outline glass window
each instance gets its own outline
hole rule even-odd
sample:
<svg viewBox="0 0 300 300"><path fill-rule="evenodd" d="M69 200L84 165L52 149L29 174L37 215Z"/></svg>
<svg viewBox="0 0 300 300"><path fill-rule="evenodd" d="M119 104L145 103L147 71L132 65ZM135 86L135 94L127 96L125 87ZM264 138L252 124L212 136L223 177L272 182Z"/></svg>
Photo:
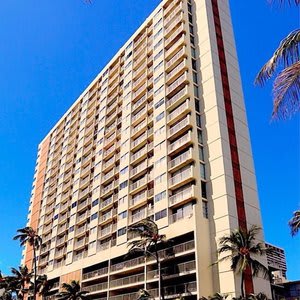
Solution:
<svg viewBox="0 0 300 300"><path fill-rule="evenodd" d="M156 213L155 214L155 219L156 221L161 219L167 216L167 209L165 209Z"/></svg>
<svg viewBox="0 0 300 300"><path fill-rule="evenodd" d="M202 205L203 215L204 218L208 218L208 205L207 201L202 201Z"/></svg>
<svg viewBox="0 0 300 300"><path fill-rule="evenodd" d="M118 237L123 235L126 234L126 227L124 227L118 230Z"/></svg>

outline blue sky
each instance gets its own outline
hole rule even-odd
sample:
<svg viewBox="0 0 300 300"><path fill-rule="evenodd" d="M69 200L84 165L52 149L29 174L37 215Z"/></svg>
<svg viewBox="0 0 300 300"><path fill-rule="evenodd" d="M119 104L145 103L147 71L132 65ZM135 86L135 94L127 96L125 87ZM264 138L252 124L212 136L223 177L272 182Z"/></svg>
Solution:
<svg viewBox="0 0 300 300"><path fill-rule="evenodd" d="M0 19L0 161L0 204L0 270L8 273L9 267L19 265L21 253L18 243L11 240L16 230L25 224L38 143L97 74L156 6L159 0L117 0L105 1L95 0L91 6L80 0L11 0L1 2ZM299 115L288 121L270 122L271 103L271 84L264 89L253 87L253 80L258 70L269 57L281 39L293 29L299 27L299 14L295 8L276 9L267 4L267 0L240 1L231 0L232 16L241 71L259 190L266 240L285 248L288 262L288 275L290 279L300 279L300 262L299 258L300 236L292 238L286 223L295 209L300 207L300 159L299 154L300 126Z"/></svg>

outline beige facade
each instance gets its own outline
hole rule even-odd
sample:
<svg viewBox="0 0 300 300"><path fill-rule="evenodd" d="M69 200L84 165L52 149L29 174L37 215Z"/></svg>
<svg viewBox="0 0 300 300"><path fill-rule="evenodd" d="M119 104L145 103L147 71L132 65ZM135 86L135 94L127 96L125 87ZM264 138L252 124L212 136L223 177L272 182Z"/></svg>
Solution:
<svg viewBox="0 0 300 300"><path fill-rule="evenodd" d="M38 268L40 273L46 273L54 284L53 295L65 278L71 279L72 275L81 281L84 290L88 290L93 299L136 299L136 292L141 288L148 289L153 297L158 297L158 280L156 267L153 260L140 257L124 257L128 250L126 242L132 238L125 232L128 226L146 217L153 218L163 233L173 241L173 245L160 251L166 298L175 299L181 295L191 300L218 292L239 294L240 279L230 271L229 264L223 263L216 267L210 265L217 260L216 250L219 237L240 226L261 225L261 220L249 136L229 11L228 1L200 0L164 0L82 94L46 137L49 143L39 215L38 233L43 237L43 245L39 253ZM266 280L248 278L248 289L269 293L269 284ZM218 22L222 30L218 34ZM40 156L36 164L39 170ZM29 225L33 217L29 213Z"/></svg>

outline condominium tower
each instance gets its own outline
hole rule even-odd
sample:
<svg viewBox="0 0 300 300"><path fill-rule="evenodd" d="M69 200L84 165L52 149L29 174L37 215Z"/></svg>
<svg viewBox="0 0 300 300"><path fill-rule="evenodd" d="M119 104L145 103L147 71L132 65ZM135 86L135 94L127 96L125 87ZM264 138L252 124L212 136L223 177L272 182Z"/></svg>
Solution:
<svg viewBox="0 0 300 300"><path fill-rule="evenodd" d="M250 143L229 9L228 0L164 0L153 12L80 96L39 145L28 222L42 236L43 242L38 254L38 272L47 275L53 285L50 295L57 292L62 282L78 280L93 299L136 299L137 291L142 288L147 289L153 297L158 297L158 272L153 259L137 255L126 255L128 251L127 243L134 238L127 233L127 227L147 217L153 219L171 243L159 250L162 267L164 293L168 300L183 296L187 299L195 299L218 292L239 294L241 277L231 272L229 263L213 264L217 259L216 251L220 237L239 227L246 229L252 224L261 225L261 219ZM249 269L245 279L246 292L261 291L269 293L269 283L261 278L252 278ZM23 263L32 266L32 250L28 246L24 251ZM261 261L267 266L266 258Z"/></svg>

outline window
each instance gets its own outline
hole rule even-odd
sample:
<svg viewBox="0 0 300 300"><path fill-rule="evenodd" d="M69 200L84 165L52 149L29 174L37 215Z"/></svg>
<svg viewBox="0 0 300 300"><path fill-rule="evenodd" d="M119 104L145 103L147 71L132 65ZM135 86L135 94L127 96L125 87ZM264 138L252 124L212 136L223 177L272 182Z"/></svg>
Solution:
<svg viewBox="0 0 300 300"><path fill-rule="evenodd" d="M98 213L94 213L91 217L91 219L90 217L91 221L97 218L98 217Z"/></svg>
<svg viewBox="0 0 300 300"><path fill-rule="evenodd" d="M164 141L160 143L155 146L156 151L157 150L161 150L165 148L165 141Z"/></svg>
<svg viewBox="0 0 300 300"><path fill-rule="evenodd" d="M205 165L202 163L200 163L200 171L201 179L206 179L206 174Z"/></svg>
<svg viewBox="0 0 300 300"><path fill-rule="evenodd" d="M126 227L124 227L118 230L118 237L123 235L126 234Z"/></svg>
<svg viewBox="0 0 300 300"><path fill-rule="evenodd" d="M203 146L199 146L199 159L202 161L204 161L204 150Z"/></svg>
<svg viewBox="0 0 300 300"><path fill-rule="evenodd" d="M162 22L162 18L160 18L154 25L154 29L156 29Z"/></svg>
<svg viewBox="0 0 300 300"><path fill-rule="evenodd" d="M156 221L161 219L167 216L167 209L165 209L156 213L155 214L155 219Z"/></svg>
<svg viewBox="0 0 300 300"><path fill-rule="evenodd" d="M160 58L163 54L163 50L162 49L159 53L154 56L154 61L155 61Z"/></svg>
<svg viewBox="0 0 300 300"><path fill-rule="evenodd" d="M156 118L156 122L157 122L164 118L164 112L160 113Z"/></svg>
<svg viewBox="0 0 300 300"><path fill-rule="evenodd" d="M100 199L97 199L92 202L92 207L96 206L97 204L98 206L99 200Z"/></svg>
<svg viewBox="0 0 300 300"><path fill-rule="evenodd" d="M154 79L154 84L157 84L158 81L163 78L164 74L165 73L161 73L159 76Z"/></svg>
<svg viewBox="0 0 300 300"><path fill-rule="evenodd" d="M163 62L162 60L159 64L154 67L154 72L156 72L161 66L162 68Z"/></svg>
<svg viewBox="0 0 300 300"><path fill-rule="evenodd" d="M78 202L74 202L73 204L72 202L71 208L72 208L76 207L77 203Z"/></svg>
<svg viewBox="0 0 300 300"><path fill-rule="evenodd" d="M206 199L207 197L207 189L206 182L202 181L201 181L201 191L202 197Z"/></svg>
<svg viewBox="0 0 300 300"><path fill-rule="evenodd" d="M197 73L195 72L193 72L193 80L195 84L199 84L198 83Z"/></svg>
<svg viewBox="0 0 300 300"><path fill-rule="evenodd" d="M201 119L200 115L196 114L196 123L199 128L201 128Z"/></svg>
<svg viewBox="0 0 300 300"><path fill-rule="evenodd" d="M158 89L154 91L154 96L156 96L163 91L164 87L164 85L162 85L162 86L158 88Z"/></svg>
<svg viewBox="0 0 300 300"><path fill-rule="evenodd" d="M154 132L155 136L157 134L163 134L165 131L165 126L163 126L161 127Z"/></svg>
<svg viewBox="0 0 300 300"><path fill-rule="evenodd" d="M155 178L155 184L159 184L163 182L164 182L166 175L166 173L164 173L160 175Z"/></svg>
<svg viewBox="0 0 300 300"><path fill-rule="evenodd" d="M154 50L156 50L161 44L162 46L163 40L164 39L160 39L154 46Z"/></svg>
<svg viewBox="0 0 300 300"><path fill-rule="evenodd" d="M128 185L128 181L125 181L121 183L120 186L120 190L121 190L127 187Z"/></svg>
<svg viewBox="0 0 300 300"><path fill-rule="evenodd" d="M92 241L94 242L90 242L89 245L89 249L95 248L96 244L96 241Z"/></svg>
<svg viewBox="0 0 300 300"><path fill-rule="evenodd" d="M198 86L194 85L194 93L195 97L199 98L199 90Z"/></svg>
<svg viewBox="0 0 300 300"><path fill-rule="evenodd" d="M58 215L55 215L53 219L55 220L58 219Z"/></svg>
<svg viewBox="0 0 300 300"><path fill-rule="evenodd" d="M155 202L159 202L160 201L166 197L166 191L164 191L156 195L155 196Z"/></svg>
<svg viewBox="0 0 300 300"><path fill-rule="evenodd" d="M162 164L165 162L166 158L167 157L163 157L161 158L155 162L155 167L157 167L157 168Z"/></svg>
<svg viewBox="0 0 300 300"><path fill-rule="evenodd" d="M73 232L74 230L74 226L72 226L69 228L69 232Z"/></svg>
<svg viewBox="0 0 300 300"><path fill-rule="evenodd" d="M119 215L119 219L123 219L127 217L127 211L122 211L124 212L119 213L118 217Z"/></svg>
<svg viewBox="0 0 300 300"><path fill-rule="evenodd" d="M154 106L155 109L159 108L160 106L164 104L164 98L163 98L157 102Z"/></svg>
<svg viewBox="0 0 300 300"><path fill-rule="evenodd" d="M208 202L206 201L202 201L202 205L203 215L204 218L208 218Z"/></svg>
<svg viewBox="0 0 300 300"><path fill-rule="evenodd" d="M200 101L196 99L195 100L195 106L196 112L200 113Z"/></svg>
<svg viewBox="0 0 300 300"><path fill-rule="evenodd" d="M203 137L202 130L197 129L199 130L197 130L198 143L203 144Z"/></svg>
<svg viewBox="0 0 300 300"><path fill-rule="evenodd" d="M120 169L120 174L124 175L125 174L128 172L128 166L126 167L121 170Z"/></svg>
<svg viewBox="0 0 300 300"><path fill-rule="evenodd" d="M97 230L97 227L94 227L90 229L90 234L95 234Z"/></svg>
<svg viewBox="0 0 300 300"><path fill-rule="evenodd" d="M120 198L118 202L119 202L119 205L123 204L127 202L127 195L125 196L121 198Z"/></svg>
<svg viewBox="0 0 300 300"><path fill-rule="evenodd" d="M161 28L154 36L154 40L158 38L162 33L163 31Z"/></svg>

